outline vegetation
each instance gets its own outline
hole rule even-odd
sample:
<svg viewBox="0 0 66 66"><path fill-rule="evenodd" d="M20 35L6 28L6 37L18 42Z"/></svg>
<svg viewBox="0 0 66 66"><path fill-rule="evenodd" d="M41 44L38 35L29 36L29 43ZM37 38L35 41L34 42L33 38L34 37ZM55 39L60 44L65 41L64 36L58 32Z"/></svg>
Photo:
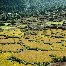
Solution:
<svg viewBox="0 0 66 66"><path fill-rule="evenodd" d="M3 65L4 65L4 64L8 66L8 64L11 64L11 66L15 66L17 63L17 66L36 66L41 65L46 66L51 63L61 62L65 62L66 60L66 38L65 40L66 34L66 30L58 29L53 29L47 28L44 30L38 30L40 31L36 30L32 30L24 31L26 29L22 28L24 29L21 28L21 29L18 27L15 28L17 29L10 29L12 28L8 29L4 29L4 30L0 32L0 60L1 60L0 64ZM58 40L58 36L60 36L59 38ZM57 36L56 38L54 37ZM61 38L62 37L64 38ZM7 62L9 63L6 63Z"/></svg>
<svg viewBox="0 0 66 66"><path fill-rule="evenodd" d="M3 66L53 66L54 63L59 63L60 61L60 64L66 62L66 0L48 0L50 1L46 0L1 0L0 3L0 65Z"/></svg>

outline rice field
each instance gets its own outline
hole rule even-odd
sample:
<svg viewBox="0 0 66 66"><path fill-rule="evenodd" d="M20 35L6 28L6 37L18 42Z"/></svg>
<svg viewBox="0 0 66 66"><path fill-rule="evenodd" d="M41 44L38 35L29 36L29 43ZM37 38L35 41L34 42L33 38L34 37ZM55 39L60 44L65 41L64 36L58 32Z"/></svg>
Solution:
<svg viewBox="0 0 66 66"><path fill-rule="evenodd" d="M46 30L42 30L40 31L36 30L22 31L18 28L16 29L10 29L4 30L0 32L0 66L6 66L4 65L9 66L46 66L44 65L48 66L48 64L52 63L57 60L58 61L59 61L64 57L66 57L66 30L58 29L51 29L47 28Z"/></svg>

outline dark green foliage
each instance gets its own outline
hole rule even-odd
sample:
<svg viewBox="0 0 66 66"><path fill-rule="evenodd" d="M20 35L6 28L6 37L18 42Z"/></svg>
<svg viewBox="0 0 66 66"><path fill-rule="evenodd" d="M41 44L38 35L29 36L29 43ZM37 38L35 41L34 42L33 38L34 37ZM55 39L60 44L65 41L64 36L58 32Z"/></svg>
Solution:
<svg viewBox="0 0 66 66"><path fill-rule="evenodd" d="M66 0L1 0L0 3L0 20L3 21L12 20L16 19L20 19L22 17L31 17L32 16L37 17L37 20L39 20L39 18L42 14L43 16L43 18L49 20L50 21L54 21L55 22L59 21L59 22L63 20L66 20ZM11 13L11 15L8 15L8 13ZM28 28L33 29L31 27Z"/></svg>
<svg viewBox="0 0 66 66"><path fill-rule="evenodd" d="M63 61L61 62L66 62L66 57L65 56L61 59Z"/></svg>
<svg viewBox="0 0 66 66"><path fill-rule="evenodd" d="M15 21L11 21L11 25L15 25L16 22Z"/></svg>
<svg viewBox="0 0 66 66"><path fill-rule="evenodd" d="M15 57L11 57L6 60L8 60L15 61L21 63L21 60Z"/></svg>
<svg viewBox="0 0 66 66"><path fill-rule="evenodd" d="M66 57L64 55L61 59L61 57L51 56L53 57L52 60L53 58L52 62L66 62Z"/></svg>
<svg viewBox="0 0 66 66"><path fill-rule="evenodd" d="M8 11L6 12L13 11L19 11L19 10L27 14L27 15L31 13L31 15L42 13L40 14L44 14L44 12L50 11L50 12L54 10L57 10L57 8L60 12L61 10L66 8L66 0L0 0L0 12L3 11Z"/></svg>
<svg viewBox="0 0 66 66"><path fill-rule="evenodd" d="M5 26L5 24L4 23L0 23L0 26Z"/></svg>

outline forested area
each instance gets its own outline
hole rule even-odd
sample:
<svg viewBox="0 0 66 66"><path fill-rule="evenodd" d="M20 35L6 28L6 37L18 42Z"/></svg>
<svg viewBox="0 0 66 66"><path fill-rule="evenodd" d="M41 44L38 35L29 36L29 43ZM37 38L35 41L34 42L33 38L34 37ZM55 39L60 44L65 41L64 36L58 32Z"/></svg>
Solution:
<svg viewBox="0 0 66 66"><path fill-rule="evenodd" d="M13 11L11 12L16 11L21 11L27 14L27 13L31 14L29 13L34 14L43 14L49 11L50 12L58 10L61 11L61 10L65 10L66 6L66 0L1 0L0 3L0 11L7 11L5 12Z"/></svg>

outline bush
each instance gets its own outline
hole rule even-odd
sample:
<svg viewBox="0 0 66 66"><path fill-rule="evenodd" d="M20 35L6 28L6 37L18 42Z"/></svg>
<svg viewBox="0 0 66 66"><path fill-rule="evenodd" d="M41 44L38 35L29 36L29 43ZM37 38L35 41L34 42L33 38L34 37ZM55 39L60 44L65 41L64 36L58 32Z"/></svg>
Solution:
<svg viewBox="0 0 66 66"><path fill-rule="evenodd" d="M64 55L61 59L61 57L57 57L55 56L51 59L53 59L52 62L66 62L66 57Z"/></svg>
<svg viewBox="0 0 66 66"><path fill-rule="evenodd" d="M4 23L0 23L0 26L5 26L5 24Z"/></svg>

